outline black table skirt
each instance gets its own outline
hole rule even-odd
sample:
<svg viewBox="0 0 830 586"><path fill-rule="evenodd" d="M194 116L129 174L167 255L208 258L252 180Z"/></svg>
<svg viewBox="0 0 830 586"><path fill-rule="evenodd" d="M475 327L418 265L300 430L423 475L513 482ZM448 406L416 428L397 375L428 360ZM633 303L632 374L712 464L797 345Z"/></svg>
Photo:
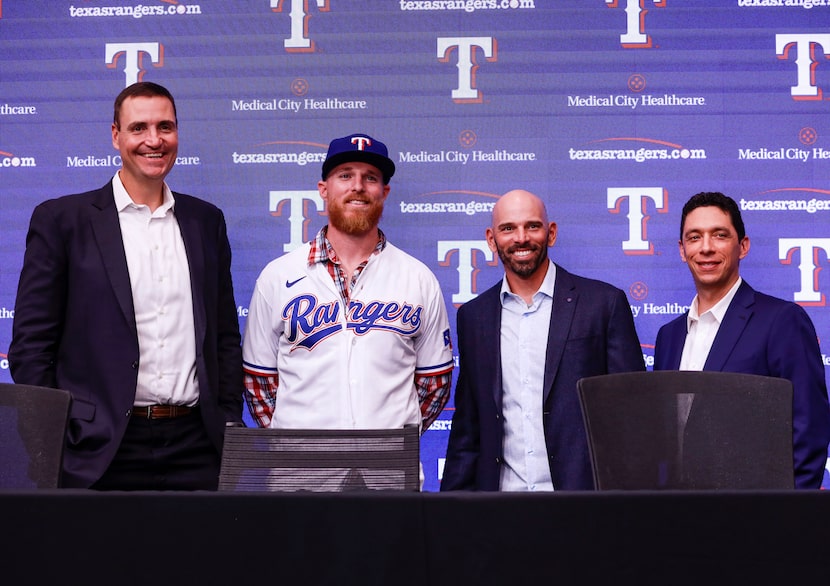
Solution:
<svg viewBox="0 0 830 586"><path fill-rule="evenodd" d="M830 495L823 492L622 492L533 494L246 494L216 493L100 493L88 491L0 492L0 581L11 586L30 584L107 585L135 584L188 586L198 584L258 585L363 584L393 585L544 584L652 584L664 586L710 584L830 584Z"/></svg>

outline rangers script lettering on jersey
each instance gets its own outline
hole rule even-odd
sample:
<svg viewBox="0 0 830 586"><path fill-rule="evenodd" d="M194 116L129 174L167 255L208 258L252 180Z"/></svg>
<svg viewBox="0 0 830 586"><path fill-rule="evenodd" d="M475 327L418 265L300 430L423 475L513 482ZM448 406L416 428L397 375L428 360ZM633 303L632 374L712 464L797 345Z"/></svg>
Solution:
<svg viewBox="0 0 830 586"><path fill-rule="evenodd" d="M301 295L286 303L282 318L289 324L287 337L289 341L294 342L296 347L313 348L316 344L341 330L343 326L340 322L339 311L341 305L338 301L320 305L313 295ZM401 306L394 302L389 303L373 302L365 304L359 301L351 300L347 310L346 327L361 335L375 329L385 329L406 336L416 335L420 325L421 307L414 308L408 304ZM402 327L395 326L399 321Z"/></svg>

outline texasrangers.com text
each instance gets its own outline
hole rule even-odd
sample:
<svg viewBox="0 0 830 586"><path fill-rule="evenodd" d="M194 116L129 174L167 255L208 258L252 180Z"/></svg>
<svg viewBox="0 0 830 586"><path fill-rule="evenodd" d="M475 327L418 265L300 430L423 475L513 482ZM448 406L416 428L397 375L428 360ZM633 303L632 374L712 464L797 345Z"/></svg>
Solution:
<svg viewBox="0 0 830 586"><path fill-rule="evenodd" d="M399 0L401 11L408 11L451 10L459 11L472 12L478 10L499 10L522 9L535 9L535 0Z"/></svg>
<svg viewBox="0 0 830 586"><path fill-rule="evenodd" d="M69 12L71 17L125 17L141 18L147 16L152 16L185 15L189 16L202 14L201 6L197 5L186 6L180 4L173 6L146 6L142 5L132 6L114 6L92 7L83 7L69 6Z"/></svg>

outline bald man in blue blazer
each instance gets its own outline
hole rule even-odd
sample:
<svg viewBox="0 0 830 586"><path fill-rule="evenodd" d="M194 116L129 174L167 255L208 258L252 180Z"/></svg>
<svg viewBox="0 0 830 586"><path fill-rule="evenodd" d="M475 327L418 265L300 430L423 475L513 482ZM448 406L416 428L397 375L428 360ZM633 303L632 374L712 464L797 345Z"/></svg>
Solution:
<svg viewBox="0 0 830 586"><path fill-rule="evenodd" d="M587 376L645 370L642 352L627 297L620 289L603 282L574 275L549 260L547 250L556 240L557 224L549 222L543 201L523 189L505 193L493 209L492 225L486 231L489 246L503 260L505 279L459 309L457 316L460 372L455 391L455 409L440 490L512 491L591 490L594 486L588 446L577 390L577 380ZM526 366L514 370L519 361Z"/></svg>

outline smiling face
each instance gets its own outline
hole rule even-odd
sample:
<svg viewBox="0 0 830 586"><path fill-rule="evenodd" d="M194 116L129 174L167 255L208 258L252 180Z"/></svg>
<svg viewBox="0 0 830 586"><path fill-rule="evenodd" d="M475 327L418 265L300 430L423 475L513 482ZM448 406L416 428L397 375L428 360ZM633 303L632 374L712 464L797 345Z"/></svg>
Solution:
<svg viewBox="0 0 830 586"><path fill-rule="evenodd" d="M728 213L716 206L702 206L690 211L685 219L679 249L681 258L689 267L699 296L706 299L709 306L723 297L735 283L739 276L739 263L748 253L750 244L748 236L740 239Z"/></svg>
<svg viewBox="0 0 830 586"><path fill-rule="evenodd" d="M525 191L512 191L501 197L493 211L492 226L487 229L486 234L488 244L491 250L498 253L510 281L514 277L525 280L535 279L542 280L547 270L548 248L553 245L556 239L556 224L548 221L544 206L539 198Z"/></svg>
<svg viewBox="0 0 830 586"><path fill-rule="evenodd" d="M382 214L385 200L390 190L390 186L384 184L382 172L372 165L361 162L348 162L334 167L325 180L318 182L318 191L325 201L329 219L329 229L353 236L364 235L376 230Z"/></svg>
<svg viewBox="0 0 830 586"><path fill-rule="evenodd" d="M121 179L128 191L132 193L131 187L145 186L162 183L175 163L178 146L178 133L175 113L171 100L161 96L135 96L126 98L120 108L119 124L112 124L112 144L120 152L122 160Z"/></svg>

